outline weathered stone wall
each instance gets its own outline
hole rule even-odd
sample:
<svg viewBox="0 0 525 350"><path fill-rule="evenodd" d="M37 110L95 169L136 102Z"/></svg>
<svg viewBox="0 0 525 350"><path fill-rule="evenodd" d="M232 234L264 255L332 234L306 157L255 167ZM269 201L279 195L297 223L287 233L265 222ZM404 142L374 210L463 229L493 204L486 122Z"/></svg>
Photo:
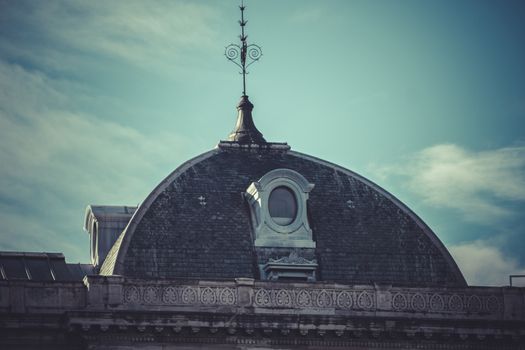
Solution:
<svg viewBox="0 0 525 350"><path fill-rule="evenodd" d="M87 323L82 313L69 319L71 326L83 332L96 349L106 349L108 342L116 345L115 331L136 336L143 342L149 342L152 349L169 349L175 343L192 349L207 343L207 347L246 349L262 347L284 349L318 349L330 347L384 349L494 349L520 349L520 342L525 336L525 288L495 288L479 287L457 288L402 288L385 285L359 285L355 286L321 283L279 283L259 282L249 279L238 279L234 281L153 281L113 277L108 278L92 278L88 281L93 291L94 286L111 294L104 297L89 298L87 310L111 311L120 317L98 319L91 317ZM104 344L97 340L88 333L104 329Z"/></svg>
<svg viewBox="0 0 525 350"><path fill-rule="evenodd" d="M73 309L82 308L86 306L86 286L81 282L44 282L18 281L0 281L0 311L2 314L9 313L20 313L24 314L31 313L58 313Z"/></svg>
<svg viewBox="0 0 525 350"><path fill-rule="evenodd" d="M68 331L66 316L69 311L86 308L86 298L87 290L85 285L81 282L45 282L23 281L0 281L0 349L13 350L58 350L62 349L67 350L80 349L82 341Z"/></svg>

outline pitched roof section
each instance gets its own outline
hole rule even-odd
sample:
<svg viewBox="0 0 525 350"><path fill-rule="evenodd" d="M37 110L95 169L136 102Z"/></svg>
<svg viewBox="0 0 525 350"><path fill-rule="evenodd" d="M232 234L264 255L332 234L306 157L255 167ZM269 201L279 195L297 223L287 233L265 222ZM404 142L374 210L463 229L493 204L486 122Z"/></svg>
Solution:
<svg viewBox="0 0 525 350"><path fill-rule="evenodd" d="M254 181L275 168L288 168L298 172L315 185L308 202L308 214L315 241L320 280L353 284L385 283L399 285L438 286L465 286L466 282L447 250L431 230L409 209L398 200L375 184L346 169L310 156L291 151L254 150L229 148L210 151L185 164L171 174L153 191L139 208L120 237L102 268L101 273L144 278L208 278L212 279L245 277L258 278L258 271L254 262L253 241L249 210L241 193Z"/></svg>
<svg viewBox="0 0 525 350"><path fill-rule="evenodd" d="M215 154L220 150L214 149L191 159L182 164L169 175L160 183L157 186L139 206L123 232L119 236L108 253L100 269L100 274L105 275L111 275L116 274L116 271L121 269L120 265L123 258L123 252L128 250L129 240L124 240L125 237L127 232L134 232L137 224L143 217L145 210L138 210L141 208L149 208L154 200L160 195L173 180L196 164ZM127 234L128 238L133 234Z"/></svg>
<svg viewBox="0 0 525 350"><path fill-rule="evenodd" d="M45 282L57 281L61 282L74 281L81 281L86 275L94 273L92 267L87 264L67 264L63 254L59 253L45 253L23 252L0 252L0 280L27 280Z"/></svg>

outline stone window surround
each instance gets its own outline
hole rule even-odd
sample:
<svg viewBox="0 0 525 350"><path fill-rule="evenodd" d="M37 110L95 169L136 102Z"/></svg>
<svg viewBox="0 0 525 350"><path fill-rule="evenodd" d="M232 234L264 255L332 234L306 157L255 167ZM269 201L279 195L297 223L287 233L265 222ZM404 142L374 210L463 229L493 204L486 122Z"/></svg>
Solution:
<svg viewBox="0 0 525 350"><path fill-rule="evenodd" d="M245 195L250 205L252 220L255 236L255 246L264 247L290 247L315 248L315 243L312 239L312 231L310 228L307 217L307 201L309 197L309 192L314 188L314 184L309 183L301 174L293 170L284 168L278 168L270 171L262 176L260 180L251 183L247 189ZM297 213L295 219L288 225L279 225L271 217L268 206L270 194L276 187L285 187L291 190L295 196L297 203Z"/></svg>

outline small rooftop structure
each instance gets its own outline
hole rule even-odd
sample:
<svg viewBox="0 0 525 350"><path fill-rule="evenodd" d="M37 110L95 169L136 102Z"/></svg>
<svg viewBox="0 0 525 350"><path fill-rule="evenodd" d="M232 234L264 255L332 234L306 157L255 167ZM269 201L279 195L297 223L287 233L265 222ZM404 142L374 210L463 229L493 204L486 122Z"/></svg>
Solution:
<svg viewBox="0 0 525 350"><path fill-rule="evenodd" d="M137 207L133 206L96 205L89 205L86 209L84 223L84 229L90 236L90 256L92 265L97 268L102 264L109 250L119 235L124 229L134 213Z"/></svg>
<svg viewBox="0 0 525 350"><path fill-rule="evenodd" d="M257 129L253 121L252 112L254 105L249 101L248 96L243 95L237 107L238 113L237 121L235 128L229 136L228 141L234 141L240 144L262 144L267 143L263 136L261 132Z"/></svg>

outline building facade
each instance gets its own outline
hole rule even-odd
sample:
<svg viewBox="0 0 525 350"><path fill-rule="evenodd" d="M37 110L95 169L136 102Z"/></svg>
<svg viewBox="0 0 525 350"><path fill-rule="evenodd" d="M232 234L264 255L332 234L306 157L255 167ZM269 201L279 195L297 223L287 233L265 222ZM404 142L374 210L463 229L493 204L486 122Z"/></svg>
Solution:
<svg viewBox="0 0 525 350"><path fill-rule="evenodd" d="M513 287L469 287L452 257L431 229L406 206L383 189L358 174L326 161L291 150L287 144L267 142L253 124L252 103L243 95L238 108L237 124L227 141L221 141L216 148L184 163L162 181L138 207L114 206L87 206L84 226L90 236L91 264L67 264L62 254L0 253L0 344L3 349L321 349L330 348L364 349L523 349L525 341L525 289Z"/></svg>
<svg viewBox="0 0 525 350"><path fill-rule="evenodd" d="M456 263L434 232L409 208L382 188L354 172L321 159L294 151L286 143L268 142L255 126L252 115L253 106L244 92L246 67L261 57L260 47L246 42L244 8L241 3L241 45L232 44L226 48L226 57L243 70L243 94L239 103L236 126L226 141L220 141L217 147L186 162L169 174L137 207L89 205L86 210L84 227L90 238L90 264L68 264L62 254L17 252L0 252L0 349L63 349L118 350L141 349L161 350L178 349L459 349L525 349L525 288L468 286Z"/></svg>

